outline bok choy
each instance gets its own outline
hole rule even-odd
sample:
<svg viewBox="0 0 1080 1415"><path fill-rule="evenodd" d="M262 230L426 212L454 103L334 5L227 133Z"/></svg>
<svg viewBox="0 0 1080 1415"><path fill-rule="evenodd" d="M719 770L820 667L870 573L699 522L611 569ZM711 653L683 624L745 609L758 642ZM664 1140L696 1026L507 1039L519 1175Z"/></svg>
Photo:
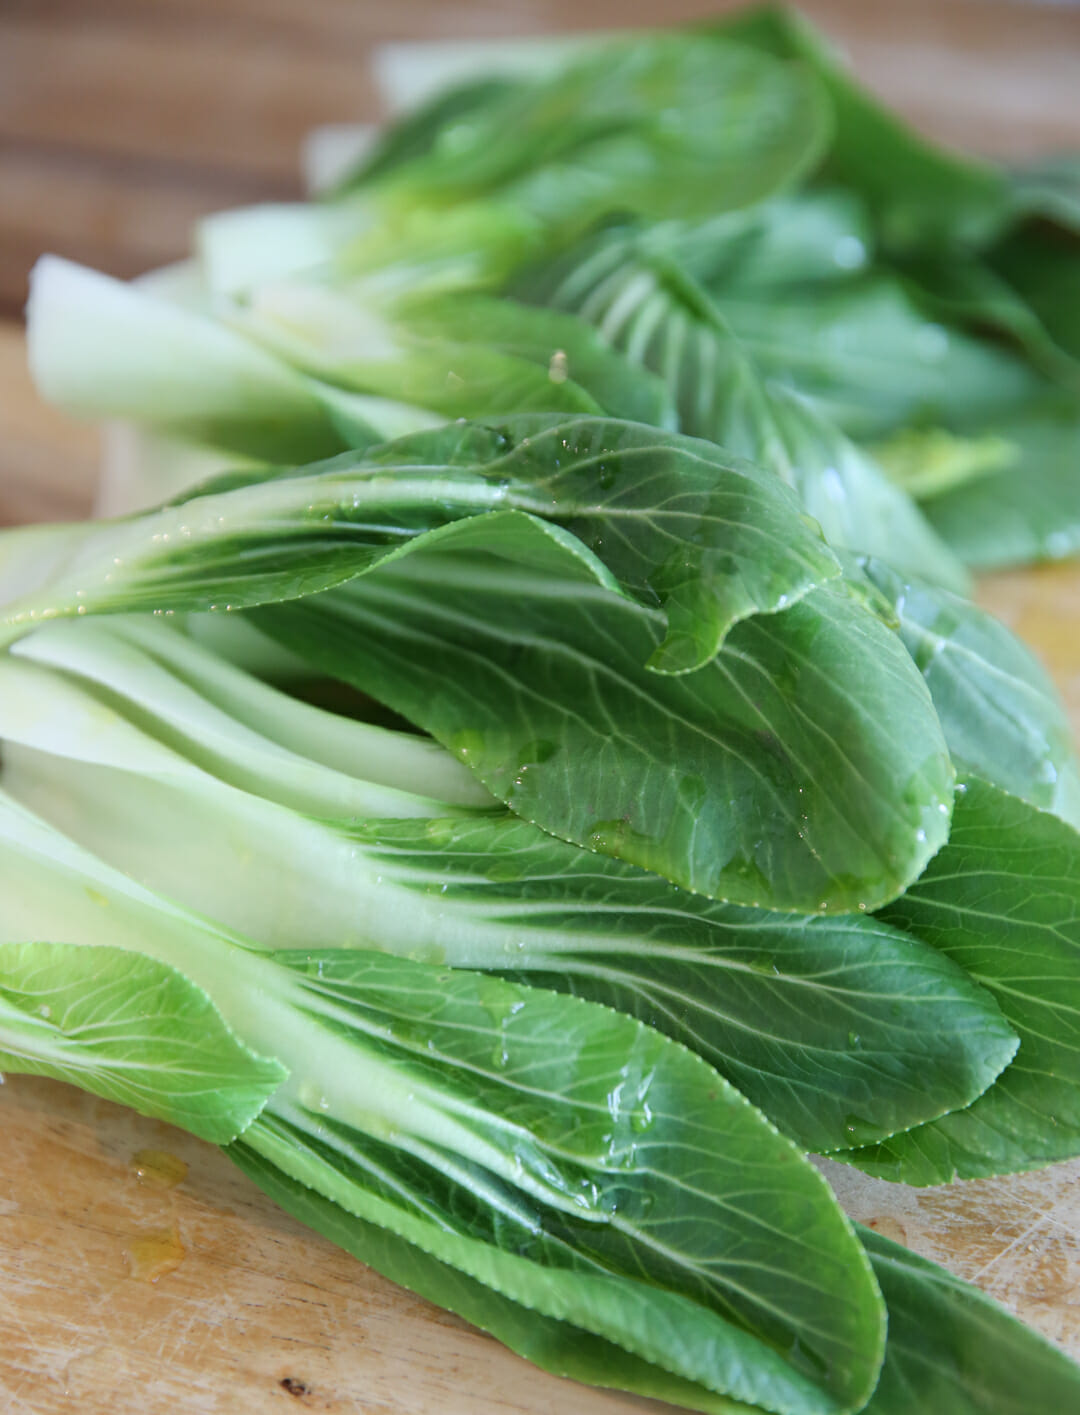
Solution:
<svg viewBox="0 0 1080 1415"><path fill-rule="evenodd" d="M771 7L676 34L567 45L529 76L479 75L402 119L325 198L210 217L187 266L129 286L47 256L35 272L29 315L30 364L44 395L76 414L127 420L137 491L112 519L0 533L0 1066L67 1079L218 1143L284 1207L394 1278L464 1315L548 1370L720 1415L1055 1415L1080 1403L1080 1371L970 1287L847 1220L808 1151L908 1184L1009 1172L1080 1154L1074 1012L1080 969L1080 770L1063 704L1029 651L969 600L969 567L1070 553L1078 545L1076 332L1039 272L1069 270L1079 222L1067 165L1014 174L937 151L861 95L802 21Z"/></svg>

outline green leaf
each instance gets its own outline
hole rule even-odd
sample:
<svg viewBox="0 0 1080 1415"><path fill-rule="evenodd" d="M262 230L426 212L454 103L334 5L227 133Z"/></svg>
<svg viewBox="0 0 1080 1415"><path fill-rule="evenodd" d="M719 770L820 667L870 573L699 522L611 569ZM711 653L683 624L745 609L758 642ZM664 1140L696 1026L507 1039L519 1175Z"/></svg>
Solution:
<svg viewBox="0 0 1080 1415"><path fill-rule="evenodd" d="M1052 379L1076 389L1080 373L1073 356L1056 343L1040 316L993 264L990 256L966 252L904 263L905 276L917 293L920 303L954 323L965 324L979 336L995 330L1017 345L1037 368ZM1058 277L1069 273L1056 270Z"/></svg>
<svg viewBox="0 0 1080 1415"><path fill-rule="evenodd" d="M983 436L959 437L941 428L906 427L899 430L883 441L874 444L868 449L892 481L917 500L929 499L993 473L1014 467L1018 459L1018 449L1002 437L992 434Z"/></svg>
<svg viewBox="0 0 1080 1415"><path fill-rule="evenodd" d="M292 1087L262 1122L245 1133L245 1147L365 1221L372 1221L537 1313L576 1325L705 1390L783 1413L856 1409L876 1381L883 1332L882 1311L863 1255L818 1173L705 1063L631 1019L581 1001L463 972L450 973L373 953L276 955L296 972L298 1008L341 1041L335 1056L358 1043L383 1059L414 1098L411 1108L383 1120L365 1110L364 1092L349 1086L357 1061L344 1077L319 1072L325 1091Z"/></svg>
<svg viewBox="0 0 1080 1415"><path fill-rule="evenodd" d="M691 1047L728 1077L785 1132L808 1148L829 1149L852 1144L852 1135L909 1128L904 1116L961 1106L983 1091L1016 1050L1014 1036L967 978L915 940L868 918L795 918L706 901L623 863L592 856L510 818L465 822L373 822L350 833L379 879L399 889L397 949L418 896L428 904L414 941L435 949L451 964L493 970L601 1002L637 1017Z"/></svg>
<svg viewBox="0 0 1080 1415"><path fill-rule="evenodd" d="M739 209L791 186L816 164L829 137L831 114L817 79L801 65L788 64L736 44L690 32L588 46L552 72L514 83L477 87L478 103L466 92L466 109L437 134L434 125L459 103L451 95L388 136L391 159L340 193L337 201L314 208L255 208L206 222L201 245L211 289L233 292L250 287L244 264L259 272L254 283L332 265L376 295L400 288L489 288L502 282L521 261L551 252L608 219L628 213L653 219Z"/></svg>
<svg viewBox="0 0 1080 1415"><path fill-rule="evenodd" d="M343 178L329 195L339 197L350 191L376 181L404 164L452 145L452 134L480 115L497 100L505 101L514 85L511 80L493 75L466 81L436 93L434 97L396 120L381 133L373 149Z"/></svg>
<svg viewBox="0 0 1080 1415"><path fill-rule="evenodd" d="M795 909L872 907L895 894L918 870L946 832L952 773L927 695L898 642L844 591L829 595L812 588L839 565L777 478L701 444L626 423L521 419L497 429L462 426L373 450L364 457L215 494L211 488L181 504L122 523L86 525L74 550L69 527L55 532L62 553L42 555L40 533L30 532L36 554L21 556L24 593L6 608L11 638L55 615L139 609L161 612L244 605L312 593L425 546L424 566L461 560L513 566L493 596L488 568L433 591L420 566L421 636L442 616L451 637L441 657L426 650L410 662L394 647L368 687L398 711L432 730L502 799L555 833L658 870L681 883L742 902ZM537 680L520 690L538 701L505 720L507 654ZM521 790L520 767L537 741L563 742L566 750ZM704 661L709 670L700 683L667 693L648 668L685 671ZM745 620L739 647L720 662L711 657L733 621ZM569 759L595 783L595 792L567 796ZM485 667L477 664L476 614L490 617ZM521 589L533 623L524 631L510 593ZM473 751L493 714L495 736ZM483 703L470 684L484 674ZM611 723L627 724L613 743Z"/></svg>
<svg viewBox="0 0 1080 1415"><path fill-rule="evenodd" d="M782 5L766 4L710 24L708 28L778 56L805 61L822 82L835 112L835 130L825 169L830 177L856 190L869 206L882 241L889 249L902 252L943 247L980 245L993 237L1012 214L1012 198L1005 175L987 163L957 156L929 142L882 106L850 78L830 46L802 16Z"/></svg>
<svg viewBox="0 0 1080 1415"><path fill-rule="evenodd" d="M857 1232L871 1259L889 1311L889 1336L880 1383L865 1411L867 1415L1000 1415L1059 1415L1080 1403L1080 1369L1065 1355L973 1286L861 1225Z"/></svg>
<svg viewBox="0 0 1080 1415"><path fill-rule="evenodd" d="M445 337L467 333L468 339L539 365L554 383L571 380L583 387L601 409L611 416L671 430L676 428L675 413L662 383L653 375L616 353L590 326L575 316L480 294L458 295L409 303L401 318L417 333Z"/></svg>
<svg viewBox="0 0 1080 1415"><path fill-rule="evenodd" d="M229 1147L228 1154L251 1179L285 1210L390 1279L470 1321L534 1364L557 1375L603 1387L616 1387L713 1415L751 1415L762 1408L732 1401L637 1357L616 1344L559 1318L546 1316L512 1300L384 1228L362 1220L304 1184L293 1179L258 1152L240 1141Z"/></svg>
<svg viewBox="0 0 1080 1415"><path fill-rule="evenodd" d="M919 1185L1033 1169L1080 1153L1080 874L1080 836L1069 825L973 777L958 796L951 838L917 883L883 915L888 921L934 945L992 993L1021 1040L1017 1056L991 1088L968 1108L874 1146L842 1156L873 1175Z"/></svg>
<svg viewBox="0 0 1080 1415"><path fill-rule="evenodd" d="M216 491L213 483L194 499L125 522L88 525L79 548L58 567L47 560L42 577L6 608L6 621L15 635L38 619L89 612L236 608L310 593L352 578L424 534L449 528L456 520L511 508L546 517L598 554L629 595L665 609L670 632L652 656L654 666L667 673L691 670L712 655L733 623L755 613L783 608L840 571L836 560L786 488L769 474L705 444L610 419L517 418L495 427L458 425L405 439L316 469Z"/></svg>
<svg viewBox="0 0 1080 1415"><path fill-rule="evenodd" d="M871 261L874 237L864 206L854 194L841 188L803 188L747 208L687 221L658 224L639 232L650 250L666 254L685 269L707 290L765 294L827 287L837 282L848 282Z"/></svg>
<svg viewBox="0 0 1080 1415"><path fill-rule="evenodd" d="M864 564L864 571L894 609L903 640L927 683L952 756L985 780L1080 829L1080 772L1071 725L1052 679L1033 654L992 615L946 591L899 574L877 561Z"/></svg>
<svg viewBox="0 0 1080 1415"><path fill-rule="evenodd" d="M471 522L472 544L460 536L384 566L341 592L266 609L255 618L259 626L324 671L360 686L450 747L516 813L563 838L633 862L694 890L734 902L793 910L853 910L891 898L918 873L947 835L952 771L925 686L898 638L850 595L824 587L780 614L754 616L732 630L718 655L694 674L662 677L643 668L664 633L663 619L599 586L588 563L566 557L532 520L480 537L490 522Z"/></svg>
<svg viewBox="0 0 1080 1415"><path fill-rule="evenodd" d="M246 1141L291 1176L522 1304L585 1328L681 1378L792 1415L829 1415L861 1404L876 1380L883 1347L885 1313L864 1254L820 1174L752 1106L699 1058L632 1019L592 1004L492 978L360 951L264 953L120 875L8 800L1 801L0 883L5 891L4 933L21 931L31 919L50 937L56 929L89 958L105 934L137 961L145 953L206 989L233 1032L248 1046L277 1058L288 1074L267 1112L244 1131Z"/></svg>
<svg viewBox="0 0 1080 1415"><path fill-rule="evenodd" d="M1080 384L1080 261L1077 248L1078 229L1067 235L1052 229L1022 229L1011 234L993 253L994 268L1032 312L1054 345L1071 363L1071 378L1064 376L1075 394Z"/></svg>
<svg viewBox="0 0 1080 1415"><path fill-rule="evenodd" d="M579 313L631 360L640 362L665 379L683 431L709 439L772 470L796 489L807 511L818 521L830 545L876 554L961 590L966 587L965 571L907 495L891 483L874 462L810 404L785 388L765 384L749 351L730 329L714 299L690 270L705 268L706 255L691 248L696 238L692 227L671 227L640 233L606 235L545 270L534 272L523 285L526 295ZM688 265L681 265L671 251L685 253Z"/></svg>
<svg viewBox="0 0 1080 1415"><path fill-rule="evenodd" d="M1080 160L1075 153L1064 152L1040 158L1011 172L1013 198L1025 215L1054 222L1068 232L1080 233Z"/></svg>
<svg viewBox="0 0 1080 1415"><path fill-rule="evenodd" d="M944 540L935 531L916 502L886 476L869 452L849 440L828 420L796 396L776 388L769 393L769 408L773 426L782 443L795 485L806 511L817 521L830 545L883 558L903 572L917 574L949 591L965 594L971 589L967 571Z"/></svg>
<svg viewBox="0 0 1080 1415"><path fill-rule="evenodd" d="M11 654L0 658L0 736L47 751L183 784L202 773L310 816L351 820L368 816L445 816L495 805L469 771L431 740L379 727L310 706L254 678L164 625L133 616L95 622L54 624L19 643ZM110 807L104 800L99 807L99 822Z"/></svg>
<svg viewBox="0 0 1080 1415"><path fill-rule="evenodd" d="M889 1335L880 1382L864 1412L870 1415L1016 1415L1058 1415L1075 1404L1080 1390L1078 1370L1063 1354L975 1288L868 1229L855 1227L870 1257L889 1312ZM641 1394L718 1415L749 1415L748 1409L722 1399L710 1404L704 1392L635 1361L617 1348L568 1325L538 1315L501 1297L384 1230L367 1225L280 1172L241 1141L229 1148L230 1157L284 1209L400 1284L461 1314L537 1365L558 1374L600 1385L625 1384Z"/></svg>
<svg viewBox="0 0 1080 1415"><path fill-rule="evenodd" d="M380 193L390 203L445 205L493 193L533 215L554 233L573 235L612 213L627 211L653 219L749 205L798 179L816 162L828 137L830 115L816 80L809 72L737 45L690 34L670 34L614 43L532 83L519 83L489 101L427 154L394 168L383 181Z"/></svg>
<svg viewBox="0 0 1080 1415"><path fill-rule="evenodd" d="M414 822L362 819L381 808L405 817L437 811L431 800L387 792L356 778L409 762L392 733L330 718L236 674L162 625L128 626L95 624L55 625L28 638L0 667L0 737L4 738L5 784L16 798L140 883L271 947L376 947L404 956L503 973L616 1006L690 1046L728 1077L785 1132L816 1151L869 1142L964 1105L981 1093L1010 1059L1017 1043L991 1000L935 950L868 917L797 918L717 904L615 860L571 846L505 814ZM253 739L243 726L281 702L286 726L299 719L354 747L334 773ZM432 789L433 743L412 739L412 784ZM282 804L336 818L316 820L279 809ZM312 777L302 794L296 787L302 765Z"/></svg>
<svg viewBox="0 0 1080 1415"><path fill-rule="evenodd" d="M206 993L173 968L118 948L43 942L5 943L0 943L0 1064L4 1071L50 1076L185 1129L217 1144L229 1143L249 1126L288 1073L276 1060L256 1054L233 1034ZM104 899L89 904L100 909Z"/></svg>
<svg viewBox="0 0 1080 1415"><path fill-rule="evenodd" d="M923 503L922 509L939 534L969 566L984 570L1066 558L1080 552L1080 478L1075 474L1080 450L1080 412L1070 406L1031 411L1023 416L992 424L988 430L1017 449L1010 467L937 495Z"/></svg>
<svg viewBox="0 0 1080 1415"><path fill-rule="evenodd" d="M252 291L240 304L223 312L229 326L283 361L326 383L427 409L441 420L536 411L599 413L605 410L576 380L550 378L549 365L506 351L484 338L472 338L468 328L434 327L434 319L414 329L407 318L384 316L345 290L295 279Z"/></svg>
<svg viewBox="0 0 1080 1415"><path fill-rule="evenodd" d="M753 297L718 286L712 292L722 313L762 373L801 393L850 436L862 439L878 437L907 422L944 426L962 432L1021 408L1042 387L1039 377L1014 354L953 327L928 319L895 279L880 274L828 287L790 292L767 291Z"/></svg>

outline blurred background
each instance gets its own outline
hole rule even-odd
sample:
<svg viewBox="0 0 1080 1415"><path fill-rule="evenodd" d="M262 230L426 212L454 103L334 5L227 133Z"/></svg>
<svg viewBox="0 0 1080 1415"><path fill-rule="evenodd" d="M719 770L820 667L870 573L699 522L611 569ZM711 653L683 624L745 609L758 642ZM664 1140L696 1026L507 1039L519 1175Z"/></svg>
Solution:
<svg viewBox="0 0 1080 1415"><path fill-rule="evenodd" d="M388 40L471 38L674 22L735 7L726 0L173 0L0 0L0 316L17 317L25 298L26 272L41 251L52 250L125 277L172 259L184 251L193 219L222 206L297 194L299 146L307 130L318 124L373 119L379 110L367 66L372 47ZM1014 156L1075 142L1080 92L1080 8L1007 0L807 0L802 7L844 45L858 74L909 119L935 135L984 152Z"/></svg>
<svg viewBox="0 0 1080 1415"><path fill-rule="evenodd" d="M18 330L29 268L40 253L50 250L125 278L174 259L186 250L193 221L213 209L300 194L300 148L307 131L321 124L375 120L380 107L368 64L374 48L389 41L456 40L679 22L736 7L729 0L284 0L0 0L0 522L71 515L85 509L96 450L93 434L45 415L27 385ZM958 146L1006 158L1080 145L1080 7L1035 0L806 0L801 7L843 47L859 77L918 127Z"/></svg>

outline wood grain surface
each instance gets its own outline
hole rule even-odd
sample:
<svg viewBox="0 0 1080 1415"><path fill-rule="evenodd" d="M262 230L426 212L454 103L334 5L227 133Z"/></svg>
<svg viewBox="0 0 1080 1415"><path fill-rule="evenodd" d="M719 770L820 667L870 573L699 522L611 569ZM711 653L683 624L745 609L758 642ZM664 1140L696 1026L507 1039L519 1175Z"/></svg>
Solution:
<svg viewBox="0 0 1080 1415"><path fill-rule="evenodd" d="M39 1078L9 1077L0 1090L0 1415L107 1412L111 1415L226 1415L307 1410L385 1415L621 1415L664 1406L572 1385L536 1371L466 1324L401 1290L284 1216L211 1146L99 1100ZM0 310L18 311L30 262L47 248L129 275L183 252L193 218L227 204L295 193L298 143L312 124L374 117L365 59L373 42L640 24L716 12L717 4L692 0L532 0L519 4L399 0L392 6L323 0L5 0L0 16ZM951 141L1006 157L1080 143L1080 11L978 0L919 0L900 6L846 0L816 0L806 7L844 42L862 76L920 126ZM982 1286L1028 1321L1080 1357L1080 1160L1038 1174L928 1190L906 1190L826 1167L853 1214ZM97 434L43 409L29 385L19 331L0 324L0 524L85 515L96 478ZM993 577L980 585L980 598L1033 646L1052 670L1080 730L1080 568L1066 565ZM164 1187L165 1155L183 1161Z"/></svg>

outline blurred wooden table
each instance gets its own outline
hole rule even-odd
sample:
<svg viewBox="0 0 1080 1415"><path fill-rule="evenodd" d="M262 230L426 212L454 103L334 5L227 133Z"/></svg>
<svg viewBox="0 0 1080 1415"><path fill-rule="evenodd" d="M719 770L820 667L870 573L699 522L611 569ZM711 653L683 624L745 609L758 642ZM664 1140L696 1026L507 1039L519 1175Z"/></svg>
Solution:
<svg viewBox="0 0 1080 1415"><path fill-rule="evenodd" d="M301 1409L385 1415L621 1415L657 1406L564 1383L528 1367L489 1338L391 1284L285 1217L208 1145L77 1092L36 1078L10 1077L0 1093L0 1415L51 1415L76 1409L113 1415L229 1415ZM8 0L0 11L0 313L18 314L29 264L48 248L126 276L182 254L196 216L227 204L296 194L299 140L316 123L375 117L364 57L374 42L629 25L715 13L712 0L532 0L528 3L328 0ZM978 0L916 0L901 7L853 0L814 0L806 8L844 42L865 79L924 129L983 152L1014 156L1080 142L1080 11ZM845 1201L856 1215L982 1286L1080 1356L1080 1160L1037 1175L912 1192L841 1175ZM97 457L96 436L41 408L28 384L18 329L0 324L0 523L83 515L89 507ZM1031 643L1052 668L1080 730L1080 568L1062 567L993 578L981 597ZM171 1189L140 1180L134 1157L149 1149L181 1158L189 1168ZM159 1261L163 1269L156 1283L131 1275Z"/></svg>

